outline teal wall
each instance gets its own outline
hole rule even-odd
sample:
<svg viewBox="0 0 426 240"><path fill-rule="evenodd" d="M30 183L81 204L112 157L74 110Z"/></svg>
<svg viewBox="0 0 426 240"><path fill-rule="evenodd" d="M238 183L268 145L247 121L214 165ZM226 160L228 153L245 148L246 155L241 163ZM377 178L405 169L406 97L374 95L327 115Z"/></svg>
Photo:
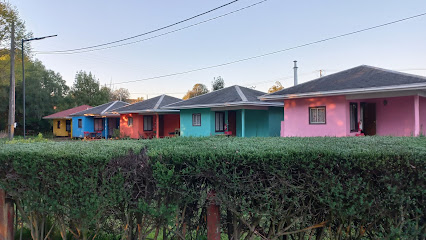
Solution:
<svg viewBox="0 0 426 240"><path fill-rule="evenodd" d="M273 137L277 137L280 136L281 126L281 122L284 121L284 108L282 107L269 107L269 136Z"/></svg>
<svg viewBox="0 0 426 240"><path fill-rule="evenodd" d="M250 110L246 109L245 112L245 137L265 137L269 136L269 126L268 115L268 111L262 110Z"/></svg>
<svg viewBox="0 0 426 240"><path fill-rule="evenodd" d="M272 108L268 111L264 110L253 110L245 109L245 137L256 137L279 136L281 123L284 117L282 106L281 108ZM186 109L180 110L180 126L181 136L211 136L219 134L223 134L223 132L215 132L215 111L213 111L209 108L204 108L202 109ZM242 110L236 110L236 122L237 128L236 137L242 137ZM201 113L201 126L192 126L192 114ZM228 123L228 111L221 111L225 113L225 123Z"/></svg>

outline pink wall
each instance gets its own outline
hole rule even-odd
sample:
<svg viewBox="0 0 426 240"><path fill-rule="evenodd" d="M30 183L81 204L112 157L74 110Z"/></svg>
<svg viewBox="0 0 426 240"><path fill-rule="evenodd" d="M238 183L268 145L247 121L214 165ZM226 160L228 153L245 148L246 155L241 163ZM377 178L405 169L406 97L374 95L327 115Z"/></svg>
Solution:
<svg viewBox="0 0 426 240"><path fill-rule="evenodd" d="M335 97L327 97L285 100L284 122L282 122L281 136L285 137L296 136L304 137L307 136L354 136L359 132L350 132L349 113L349 103L354 102L358 103L358 120L360 120L360 102L376 103L376 134L383 136L412 136L414 132L414 96L381 98L356 100L346 100L346 96L337 96ZM317 106L326 106L326 124L309 124L309 107L315 107ZM423 133L426 134L426 98L420 96L420 123ZM388 102L384 104L385 99Z"/></svg>
<svg viewBox="0 0 426 240"><path fill-rule="evenodd" d="M376 134L382 136L412 136L414 129L414 96L410 96L406 97L385 98L373 99L376 103ZM384 100L388 101L386 105L384 105Z"/></svg>
<svg viewBox="0 0 426 240"><path fill-rule="evenodd" d="M420 97L420 107L419 105L420 111L420 131L424 134L422 135L426 135L426 97Z"/></svg>
<svg viewBox="0 0 426 240"><path fill-rule="evenodd" d="M284 137L295 136L303 137L310 136L347 136L347 131L346 116L347 102L345 96L338 96L334 97L311 98L301 99L293 99L285 100L284 113ZM316 107L318 106L326 106L326 124L309 124L309 107Z"/></svg>

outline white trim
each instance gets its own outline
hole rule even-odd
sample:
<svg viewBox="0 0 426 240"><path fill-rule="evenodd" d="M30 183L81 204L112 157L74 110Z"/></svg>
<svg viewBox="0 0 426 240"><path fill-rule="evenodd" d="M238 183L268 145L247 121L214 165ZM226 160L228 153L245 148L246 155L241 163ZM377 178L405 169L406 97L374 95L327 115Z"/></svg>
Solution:
<svg viewBox="0 0 426 240"><path fill-rule="evenodd" d="M359 94L355 94L347 95L346 98L347 100L366 99L383 98L411 96L415 95L419 95L423 92L421 91L412 90L410 91L399 91L385 92L369 93Z"/></svg>
<svg viewBox="0 0 426 240"><path fill-rule="evenodd" d="M341 90L330 91L316 92L303 93L297 94L275 95L267 96L268 95L261 96L258 98L264 101L267 100L278 100L298 98L316 97L327 96L343 95L358 94L369 93L386 92L399 90L397 91L419 90L426 89L426 82L424 83L407 84L401 85L396 85L380 87L364 88L351 89Z"/></svg>
<svg viewBox="0 0 426 240"><path fill-rule="evenodd" d="M121 111L117 112L117 114L121 114L138 113L169 113L179 113L179 110L167 110L157 109L155 110L149 109L145 110L135 110Z"/></svg>
<svg viewBox="0 0 426 240"><path fill-rule="evenodd" d="M185 109L204 108L222 107L239 106L264 106L279 107L283 107L285 103L281 103L257 102L233 102L229 103L224 103L204 104L191 105L183 106L179 106L174 107L172 106L168 107L164 107L162 108L169 109Z"/></svg>

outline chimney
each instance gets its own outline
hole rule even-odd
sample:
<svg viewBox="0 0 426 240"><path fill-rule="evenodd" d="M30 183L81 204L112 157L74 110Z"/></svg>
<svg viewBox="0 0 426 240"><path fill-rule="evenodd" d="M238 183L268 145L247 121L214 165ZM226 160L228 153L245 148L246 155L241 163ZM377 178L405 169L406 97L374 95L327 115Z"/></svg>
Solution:
<svg viewBox="0 0 426 240"><path fill-rule="evenodd" d="M297 61L294 61L294 85L295 87L298 83L297 70L298 67L297 66Z"/></svg>

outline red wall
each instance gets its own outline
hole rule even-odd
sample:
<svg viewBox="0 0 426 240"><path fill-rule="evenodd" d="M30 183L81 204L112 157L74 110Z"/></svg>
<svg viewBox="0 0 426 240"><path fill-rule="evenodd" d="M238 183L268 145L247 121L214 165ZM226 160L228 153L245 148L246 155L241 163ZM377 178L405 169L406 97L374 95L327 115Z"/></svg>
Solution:
<svg viewBox="0 0 426 240"><path fill-rule="evenodd" d="M120 114L120 129L121 137L129 137L134 139L147 138L151 138L156 136L155 133L157 126L157 116L153 114L153 131L143 131L143 115L135 114ZM179 114L165 114L163 118L164 120L164 136L159 137L170 136L175 136L173 135L169 135L169 132L175 132L175 128L180 128L180 119ZM133 125L128 127L128 118L133 116Z"/></svg>

